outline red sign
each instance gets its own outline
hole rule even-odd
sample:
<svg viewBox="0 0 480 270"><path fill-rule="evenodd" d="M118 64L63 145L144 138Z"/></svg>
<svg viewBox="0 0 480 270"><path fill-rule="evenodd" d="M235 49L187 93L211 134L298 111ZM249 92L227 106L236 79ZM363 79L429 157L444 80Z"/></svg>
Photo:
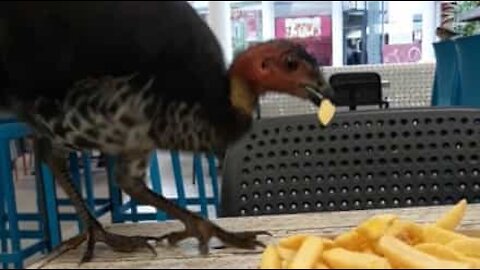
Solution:
<svg viewBox="0 0 480 270"><path fill-rule="evenodd" d="M277 18L275 22L275 33L277 38L289 38L303 45L309 53L313 55L320 65L331 65L332 61L332 40L331 17L327 16L311 16L308 17Z"/></svg>
<svg viewBox="0 0 480 270"><path fill-rule="evenodd" d="M313 16L309 17L301 17L281 18L277 18L275 24L275 32L277 38L299 38L322 37L331 37L331 18L327 16Z"/></svg>

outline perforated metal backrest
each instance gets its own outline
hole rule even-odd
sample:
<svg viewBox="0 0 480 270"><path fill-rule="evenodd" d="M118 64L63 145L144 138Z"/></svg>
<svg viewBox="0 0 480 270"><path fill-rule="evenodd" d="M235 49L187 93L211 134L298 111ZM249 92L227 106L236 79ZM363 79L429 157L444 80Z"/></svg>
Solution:
<svg viewBox="0 0 480 270"><path fill-rule="evenodd" d="M431 109L349 112L339 113L328 128L320 127L314 115L264 119L255 122L252 130L228 151L225 166L222 191L221 216L273 214L324 211L403 207L423 205L451 204L464 197L471 202L480 202L480 167L479 158L480 110L460 109Z"/></svg>
<svg viewBox="0 0 480 270"><path fill-rule="evenodd" d="M382 88L380 74L373 72L352 72L350 73L337 73L332 75L329 80L330 84L335 91L335 96L334 100L337 106L348 106L352 107L362 105L380 105L382 102Z"/></svg>

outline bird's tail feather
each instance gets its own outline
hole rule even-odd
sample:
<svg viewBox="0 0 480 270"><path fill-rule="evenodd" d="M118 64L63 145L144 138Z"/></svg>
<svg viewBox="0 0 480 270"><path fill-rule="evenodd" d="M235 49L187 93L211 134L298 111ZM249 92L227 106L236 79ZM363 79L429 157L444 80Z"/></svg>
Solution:
<svg viewBox="0 0 480 270"><path fill-rule="evenodd" d="M6 91L5 87L2 87L2 83L0 80L0 111L4 111L5 110L9 107L8 96L6 93ZM0 79L1 81L1 77L0 75Z"/></svg>
<svg viewBox="0 0 480 270"><path fill-rule="evenodd" d="M4 111L8 108L10 103L9 100L9 96L7 93L8 81L7 75L1 60L0 61L0 111Z"/></svg>

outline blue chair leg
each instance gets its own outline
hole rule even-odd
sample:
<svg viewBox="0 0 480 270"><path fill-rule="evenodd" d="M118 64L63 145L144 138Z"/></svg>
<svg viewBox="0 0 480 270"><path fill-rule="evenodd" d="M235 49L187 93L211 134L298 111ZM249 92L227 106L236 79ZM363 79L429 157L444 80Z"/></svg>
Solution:
<svg viewBox="0 0 480 270"><path fill-rule="evenodd" d="M35 174L38 207L40 216L40 222L42 230L44 233L46 244L46 249L50 251L60 245L62 239L60 225L60 219L58 211L58 205L55 181L53 176L48 166L40 158L41 154L39 151L37 143L34 147L35 160L33 166L34 166Z"/></svg>
<svg viewBox="0 0 480 270"><path fill-rule="evenodd" d="M13 179L11 173L11 164L9 142L8 140L2 140L0 143L0 170L4 193L6 200L6 208L7 210L10 239L12 249L12 253L17 255L14 258L13 263L15 268L23 268L23 261L20 255L22 251L20 244L20 234L18 224L18 214L16 204L15 194L15 190L13 184Z"/></svg>
<svg viewBox="0 0 480 270"><path fill-rule="evenodd" d="M150 166L150 178L151 176L152 187L153 191L159 194L162 194L162 188L161 177L157 154L157 150L156 152L155 150L151 157ZM166 216L165 212L157 210L157 212L156 217L157 221L161 221L166 220Z"/></svg>
<svg viewBox="0 0 480 270"><path fill-rule="evenodd" d="M2 254L6 254L8 250L6 222L7 222L7 218L5 210L5 203L4 186L3 182L7 180L2 178L0 183L0 242L1 252ZM2 264L2 269L7 269L8 267L8 263L4 262ZM0 167L0 172L4 170L4 166Z"/></svg>
<svg viewBox="0 0 480 270"><path fill-rule="evenodd" d="M214 202L216 210L217 212L219 208L219 189L216 164L216 160L215 155L211 154L207 154L207 158L209 169L209 173L211 178L212 184L212 190Z"/></svg>
<svg viewBox="0 0 480 270"><path fill-rule="evenodd" d="M196 180L196 174L195 176L196 167L195 162L193 162L192 167L192 173L193 171L192 176L192 184L194 184L195 186ZM194 156L196 155L195 153Z"/></svg>
<svg viewBox="0 0 480 270"><path fill-rule="evenodd" d="M203 217L208 217L208 210L207 206L208 206L206 195L205 185L204 178L202 162L202 154L194 154L195 173L197 180L200 208L200 212Z"/></svg>
<svg viewBox="0 0 480 270"><path fill-rule="evenodd" d="M40 166L40 177L42 184L44 196L48 231L50 248L52 249L60 245L62 237L61 236L61 231L59 221L58 210L58 206L56 198L56 190L55 181L52 173L49 168L46 164L42 163Z"/></svg>
<svg viewBox="0 0 480 270"><path fill-rule="evenodd" d="M178 201L177 202L179 206L184 208L187 207L186 197L185 192L183 178L181 168L180 160L178 151L171 151L171 156L174 175L177 192L177 197Z"/></svg>
<svg viewBox="0 0 480 270"><path fill-rule="evenodd" d="M93 189L93 183L91 165L91 157L89 152L83 152L82 155L82 161L84 169L84 184L86 195L86 201L88 206L89 206L92 211L92 213L95 213L95 197Z"/></svg>
<svg viewBox="0 0 480 270"><path fill-rule="evenodd" d="M137 222L139 221L138 210L138 204L135 200L131 198L130 201L130 209L131 221L136 223Z"/></svg>
<svg viewBox="0 0 480 270"><path fill-rule="evenodd" d="M115 181L115 158L111 156L107 156L107 174L109 190L111 210L112 214L111 213L112 223L120 223L124 221L122 217L122 202L121 193Z"/></svg>
<svg viewBox="0 0 480 270"><path fill-rule="evenodd" d="M77 187L78 189L79 184L81 181L81 176L79 164L79 160L76 152L71 152L69 155L69 166L72 178L72 179Z"/></svg>

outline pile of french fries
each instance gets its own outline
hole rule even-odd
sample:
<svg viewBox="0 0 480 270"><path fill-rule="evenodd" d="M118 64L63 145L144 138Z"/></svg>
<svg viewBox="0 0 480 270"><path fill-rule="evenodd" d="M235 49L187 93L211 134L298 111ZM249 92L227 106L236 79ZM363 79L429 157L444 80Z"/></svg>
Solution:
<svg viewBox="0 0 480 270"><path fill-rule="evenodd" d="M467 202L463 200L458 203L433 224L419 224L388 214L375 216L361 223L358 227L332 238L321 237L310 235L294 235L280 240L277 245L269 245L265 250L261 259L260 268L265 269L346 269L393 269L397 268L436 269L480 269L480 238L471 237L454 231L465 215Z"/></svg>

